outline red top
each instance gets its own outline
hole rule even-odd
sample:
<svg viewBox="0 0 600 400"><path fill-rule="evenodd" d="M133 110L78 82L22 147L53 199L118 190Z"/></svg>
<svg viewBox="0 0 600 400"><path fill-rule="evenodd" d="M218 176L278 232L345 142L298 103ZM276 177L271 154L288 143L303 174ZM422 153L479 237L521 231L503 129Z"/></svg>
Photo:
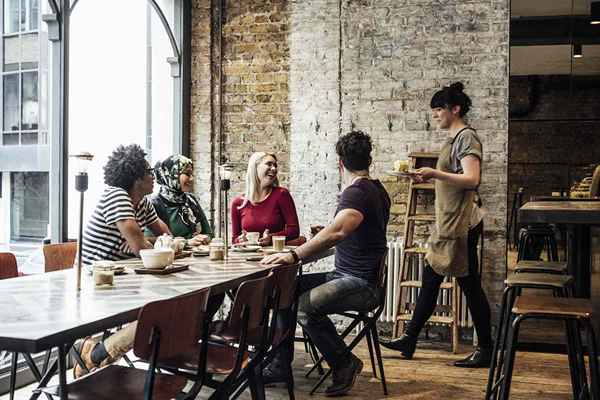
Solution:
<svg viewBox="0 0 600 400"><path fill-rule="evenodd" d="M286 236L286 240L296 239L299 235L299 224L294 202L288 190L280 187L274 187L266 199L261 202L254 204L248 201L242 209L238 209L244 202L244 196L238 196L233 200L231 208L232 235L234 243L237 243L238 237L243 230L247 232L259 232L262 234L267 228L270 235L277 235Z"/></svg>

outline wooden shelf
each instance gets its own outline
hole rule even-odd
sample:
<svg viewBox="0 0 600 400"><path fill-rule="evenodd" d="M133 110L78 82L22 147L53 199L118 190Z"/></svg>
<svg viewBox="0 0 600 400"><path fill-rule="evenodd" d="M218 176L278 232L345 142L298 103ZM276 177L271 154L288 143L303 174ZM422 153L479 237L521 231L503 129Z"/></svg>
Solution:
<svg viewBox="0 0 600 400"><path fill-rule="evenodd" d="M410 221L432 222L435 222L435 215L433 214L415 214L417 215L412 215L407 218Z"/></svg>
<svg viewBox="0 0 600 400"><path fill-rule="evenodd" d="M422 287L422 283L419 279L419 281L415 280L408 280L400 283L400 286L405 287L421 288ZM440 286L441 289L451 289L453 288L452 283L453 282L443 282Z"/></svg>
<svg viewBox="0 0 600 400"><path fill-rule="evenodd" d="M423 190L434 190L434 184L432 183L416 183L412 185L412 189Z"/></svg>
<svg viewBox="0 0 600 400"><path fill-rule="evenodd" d="M439 152L412 152L408 154L409 158L426 158L437 159L439 156Z"/></svg>
<svg viewBox="0 0 600 400"><path fill-rule="evenodd" d="M405 248L405 253L414 254L426 254L427 250L428 249L416 247Z"/></svg>
<svg viewBox="0 0 600 400"><path fill-rule="evenodd" d="M428 320L427 322L431 324L432 323L451 325L453 324L453 317L439 316L431 316ZM398 315L397 320L402 321L410 321L412 318L412 314L407 313L405 314Z"/></svg>

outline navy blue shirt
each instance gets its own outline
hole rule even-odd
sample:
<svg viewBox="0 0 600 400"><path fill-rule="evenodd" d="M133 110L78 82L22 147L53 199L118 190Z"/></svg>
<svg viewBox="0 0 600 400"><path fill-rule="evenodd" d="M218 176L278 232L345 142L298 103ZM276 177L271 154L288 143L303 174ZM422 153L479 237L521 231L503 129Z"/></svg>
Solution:
<svg viewBox="0 0 600 400"><path fill-rule="evenodd" d="M336 211L336 215L344 209L353 209L358 211L362 214L364 219L358 227L342 241L336 245L335 260L335 265L337 272L365 279L370 283L375 284L377 279L377 272L381 258L384 254L387 246L386 231L389 218L391 201L385 189L379 180L360 179L341 193L338 206Z"/></svg>

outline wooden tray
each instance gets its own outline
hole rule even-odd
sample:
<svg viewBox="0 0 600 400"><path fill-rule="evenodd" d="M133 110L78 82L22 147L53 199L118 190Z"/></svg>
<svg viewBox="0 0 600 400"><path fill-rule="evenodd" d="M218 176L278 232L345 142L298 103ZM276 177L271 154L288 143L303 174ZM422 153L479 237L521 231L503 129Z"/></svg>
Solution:
<svg viewBox="0 0 600 400"><path fill-rule="evenodd" d="M179 272L184 271L189 269L189 265L182 265L180 266L168 267L164 269L154 269L138 268L134 269L135 273L138 274L164 275L166 275Z"/></svg>

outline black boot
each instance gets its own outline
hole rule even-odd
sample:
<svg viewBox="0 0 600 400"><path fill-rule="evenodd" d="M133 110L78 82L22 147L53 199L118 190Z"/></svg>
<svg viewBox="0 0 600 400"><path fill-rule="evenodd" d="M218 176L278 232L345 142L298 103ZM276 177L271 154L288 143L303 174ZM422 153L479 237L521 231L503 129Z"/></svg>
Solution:
<svg viewBox="0 0 600 400"><path fill-rule="evenodd" d="M353 386L356 380L356 378L362 370L363 366L363 362L351 353L346 362L342 363L342 366L334 367L332 370L332 385L327 388L325 392L325 396L331 397L342 396L349 392Z"/></svg>
<svg viewBox="0 0 600 400"><path fill-rule="evenodd" d="M380 340L380 343L383 347L401 352L403 358L410 360L412 358L416 348L417 341L417 337L404 333L401 337L391 340Z"/></svg>
<svg viewBox="0 0 600 400"><path fill-rule="evenodd" d="M464 368L488 368L490 365L493 352L491 348L476 347L473 353L466 358L458 361L454 362L454 366Z"/></svg>

